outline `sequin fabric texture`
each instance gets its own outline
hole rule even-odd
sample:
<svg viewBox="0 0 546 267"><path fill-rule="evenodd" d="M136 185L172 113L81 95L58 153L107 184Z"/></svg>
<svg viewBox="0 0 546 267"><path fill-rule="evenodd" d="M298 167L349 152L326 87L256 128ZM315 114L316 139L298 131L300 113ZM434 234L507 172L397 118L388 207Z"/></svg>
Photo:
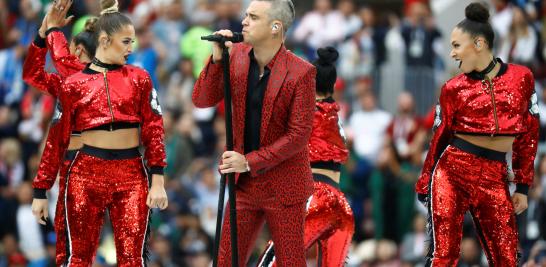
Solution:
<svg viewBox="0 0 546 267"><path fill-rule="evenodd" d="M338 163L342 163L346 161L348 156L348 151L345 146L345 137L338 117L339 105L334 102L317 102L313 122L313 128L309 143L308 145L310 162L325 161L333 161Z"/></svg>
<svg viewBox="0 0 546 267"><path fill-rule="evenodd" d="M442 88L435 126L435 130L420 178L415 186L418 194L427 194L430 180L434 167L442 152L449 143L454 133L476 134L493 136L504 135L511 135L516 136L513 147L513 156L512 160L515 177L514 182L518 184L531 185L534 174L533 162L536 155L538 138L538 129L539 123L533 100L536 96L534 89L534 79L529 69L519 65L503 63L501 70L505 72L492 79L490 86L487 81L473 79L464 74L459 75L448 81Z"/></svg>
<svg viewBox="0 0 546 267"><path fill-rule="evenodd" d="M244 253L251 253L245 249L255 242L257 230L265 218L272 231L273 240L284 243L279 249L279 261L288 266L305 266L303 243L304 204L313 191L313 184L307 146L312 128L315 91L315 80L316 70L312 65L288 51L283 45L269 64L271 72L263 100L260 134L260 148L245 155L250 167L250 172L236 176L237 184L237 207L239 252ZM233 136L234 150L243 154L247 84L250 59L249 54L252 47L246 44L234 44L230 58L231 87L233 118ZM222 65L209 62L202 71L194 87L192 101L198 107L211 107L219 103L224 98L223 74ZM223 238L220 247L220 266L225 266L222 259L229 259L230 248L229 238ZM264 192L270 193L269 202L257 201ZM252 187L247 181L264 181L260 187ZM252 205L238 205L244 198L243 191ZM229 229L229 220L224 220L223 229ZM243 254L238 260L244 261L248 258ZM273 211L273 207L284 207ZM245 261L239 266L246 266Z"/></svg>
<svg viewBox="0 0 546 267"><path fill-rule="evenodd" d="M434 266L455 266L459 257L459 247L462 235L463 214L470 210L484 251L491 266L516 266L518 241L513 207L508 190L507 169L506 162L495 161L463 151L449 144L455 133L491 136L515 136L512 161L515 177L514 182L517 186L516 192L525 194L534 177L533 162L537 151L538 131L538 119L533 76L527 68L518 65L502 63L499 74L491 80L480 80L466 74L459 75L450 80L443 86L436 114L433 136L421 175L416 185L416 190L420 199L428 205L430 219L429 230L432 235L428 263Z"/></svg>
<svg viewBox="0 0 546 267"><path fill-rule="evenodd" d="M511 267L516 266L518 238L515 220L515 216L506 181L506 163L486 159L460 150L452 146L448 146L436 167L431 183L430 205L429 210L432 221L432 236L430 252L432 266L456 266L459 258L459 248L462 236L462 227L464 214L469 211L472 216L478 237L490 266L502 266Z"/></svg>

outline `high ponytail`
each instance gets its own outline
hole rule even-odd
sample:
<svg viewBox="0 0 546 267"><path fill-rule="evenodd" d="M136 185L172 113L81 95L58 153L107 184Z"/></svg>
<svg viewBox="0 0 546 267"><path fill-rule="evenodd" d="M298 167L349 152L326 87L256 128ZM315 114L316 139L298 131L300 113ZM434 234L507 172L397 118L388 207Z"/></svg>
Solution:
<svg viewBox="0 0 546 267"><path fill-rule="evenodd" d="M465 19L455 26L463 31L469 33L472 37L483 36L490 50L494 49L493 48L494 38L495 37L493 29L489 21L490 14L488 10L483 4L475 2L468 5L465 9Z"/></svg>
<svg viewBox="0 0 546 267"><path fill-rule="evenodd" d="M101 11L100 16L95 24L95 37L98 42L99 34L103 32L110 36L122 29L125 26L129 25L133 25L131 20L125 15L119 12L118 8L118 4L117 0L100 0Z"/></svg>
<svg viewBox="0 0 546 267"><path fill-rule="evenodd" d="M96 28L96 24L99 18L95 17L90 17L92 18L87 19L85 23L84 30L72 38L75 45L82 45L85 49L89 57L93 58L95 54L97 46L97 42L95 36Z"/></svg>
<svg viewBox="0 0 546 267"><path fill-rule="evenodd" d="M327 47L323 48L319 48L317 51L318 59L312 63L316 68L317 72L316 77L316 92L320 94L325 96L333 94L333 90L335 82L337 78L337 73L335 65L335 61L338 59L339 55L338 51L332 47Z"/></svg>

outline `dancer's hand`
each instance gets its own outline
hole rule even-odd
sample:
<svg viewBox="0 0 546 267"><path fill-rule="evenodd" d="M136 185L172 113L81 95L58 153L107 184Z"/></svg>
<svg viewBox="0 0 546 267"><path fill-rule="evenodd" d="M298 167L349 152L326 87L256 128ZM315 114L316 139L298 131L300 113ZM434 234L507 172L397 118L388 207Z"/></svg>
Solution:
<svg viewBox="0 0 546 267"><path fill-rule="evenodd" d="M47 14L46 14L43 19L39 29L38 32L41 38L46 38L45 32L47 31Z"/></svg>
<svg viewBox="0 0 546 267"><path fill-rule="evenodd" d="M514 195L512 197L512 201L515 213L519 215L520 214L528 208L528 202L527 195L519 193L514 193Z"/></svg>
<svg viewBox="0 0 546 267"><path fill-rule="evenodd" d="M222 59L222 54L223 50L218 42L212 42L213 51L212 54L214 63L219 63ZM228 30L222 30L212 33L215 35L221 35L225 37L232 37L233 35L232 31ZM225 45L229 50L230 53L232 48L233 44L231 41L227 41L226 43L225 41Z"/></svg>
<svg viewBox="0 0 546 267"><path fill-rule="evenodd" d="M221 173L223 174L235 172L240 173L247 172L248 170L248 163L244 155L234 151L225 151L222 156L222 163L219 167Z"/></svg>
<svg viewBox="0 0 546 267"><path fill-rule="evenodd" d="M152 177L152 184L148 194L146 203L149 208L156 208L165 209L168 205L168 201L166 192L164 186L164 180L163 175L154 174Z"/></svg>
<svg viewBox="0 0 546 267"><path fill-rule="evenodd" d="M47 12L47 28L49 29L55 27L63 27L70 23L74 16L71 15L70 17L66 18L66 16L74 0L56 0L53 5L51 9Z"/></svg>
<svg viewBox="0 0 546 267"><path fill-rule="evenodd" d="M43 220L48 218L48 200L46 199L40 199L34 198L32 203L32 207L31 207L33 215L34 215L39 223L46 226L46 222L47 221Z"/></svg>

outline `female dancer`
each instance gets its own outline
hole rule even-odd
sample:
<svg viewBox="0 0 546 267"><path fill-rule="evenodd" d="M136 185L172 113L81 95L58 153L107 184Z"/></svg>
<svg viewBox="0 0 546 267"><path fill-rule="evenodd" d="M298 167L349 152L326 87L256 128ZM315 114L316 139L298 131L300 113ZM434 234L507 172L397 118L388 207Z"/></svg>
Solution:
<svg viewBox="0 0 546 267"><path fill-rule="evenodd" d="M487 9L479 3L472 3L465 8L466 18L455 27L451 35L451 57L459 62L459 67L463 73L446 82L442 89L434 126L435 130L421 176L415 187L420 199L428 206L432 222L431 233L433 237L428 262L434 266L456 266L459 256L459 246L461 241L463 217L467 209L471 213L483 248L491 266L517 266L517 232L514 213L520 213L527 208L527 190L533 179L533 163L537 150L538 128L538 111L533 76L526 67L505 63L493 57L492 50L494 34L491 26L488 22L489 14ZM511 148L513 152L512 162L517 190L511 199L508 189L506 154Z"/></svg>
<svg viewBox="0 0 546 267"><path fill-rule="evenodd" d="M58 146L61 152L66 150L71 129L82 131L81 135L83 146L76 155L67 172L66 183L66 193L64 198L67 234L67 265L89 266L96 252L104 213L108 208L113 227L119 266L144 265L145 237L147 230L149 207L167 208L166 194L163 185L163 170L165 159L163 140L163 127L160 107L148 73L139 68L123 65L131 51L131 46L134 39L134 27L127 17L117 11L117 1L101 0L103 10L95 26L98 45L95 57L83 71L70 76L64 82L59 93L64 115L68 119L67 127L63 127L61 140ZM37 216L43 215L47 205L45 197L45 187L36 184L34 206ZM146 148L145 157L152 174L151 189L148 188L147 174L138 150L140 140ZM58 169L62 157L51 157L49 162ZM46 146L46 151L56 147ZM141 135L139 139L139 125Z"/></svg>
<svg viewBox="0 0 546 267"><path fill-rule="evenodd" d="M305 221L305 248L309 249L314 243L318 241L318 266L344 266L345 261L354 230L354 220L352 211L344 195L339 189L340 167L347 160L348 152L345 146L345 136L338 117L339 106L332 97L336 74L334 63L339 56L337 51L331 47L318 49L318 60L313 63L317 69L316 82L316 110L314 114L313 128L309 143L310 160L313 174L315 191L308 201L308 206ZM274 249L274 243L270 242L261 258L258 266L263 267L275 266Z"/></svg>
<svg viewBox="0 0 546 267"><path fill-rule="evenodd" d="M85 30L73 37L69 48L63 33L57 30L68 23L70 19L65 19L66 13L72 2L65 0L58 0L46 15L34 42L30 46L23 68L23 79L29 84L42 91L57 97L59 88L66 77L81 70L86 66L82 63L89 63L95 54L96 44L93 34L93 26L98 18L91 18L86 22ZM48 160L52 157L51 153L64 153L53 147L55 142L61 137L62 122L61 115L60 103L57 103L56 111L49 130L46 142L46 147L50 147L42 157L38 174L34 180L34 187L50 189L53 185L58 171ZM56 207L54 227L56 235L56 265L61 265L66 262L67 249L66 244L66 230L64 201L57 201ZM81 133L72 130L69 142L68 149L64 155L64 159L59 174L59 192L58 199L64 199L65 189L65 178L68 167L83 144L80 137ZM59 74L50 74L45 71L45 62L47 51L46 42L50 49L51 55ZM48 213L40 215L40 223L46 224L42 217L48 218Z"/></svg>

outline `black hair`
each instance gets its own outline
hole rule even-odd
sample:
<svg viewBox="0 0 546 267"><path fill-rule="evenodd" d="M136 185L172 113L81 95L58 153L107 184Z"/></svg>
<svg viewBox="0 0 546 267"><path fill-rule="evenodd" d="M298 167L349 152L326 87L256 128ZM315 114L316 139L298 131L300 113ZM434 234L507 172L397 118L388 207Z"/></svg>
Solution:
<svg viewBox="0 0 546 267"><path fill-rule="evenodd" d="M316 68L317 72L316 77L316 92L322 95L327 96L333 93L334 86L337 76L336 68L334 63L338 59L339 55L338 51L332 47L326 47L324 48L319 48L317 51L318 59L313 62L313 64Z"/></svg>
<svg viewBox="0 0 546 267"><path fill-rule="evenodd" d="M472 37L476 37L480 36L484 37L490 50L494 49L493 48L494 40L495 35L492 27L489 21L490 14L488 10L483 4L475 2L468 5L465 9L465 14L466 18L457 24L456 28L459 28L465 32L469 33Z"/></svg>
<svg viewBox="0 0 546 267"><path fill-rule="evenodd" d="M89 57L94 58L97 46L97 41L95 37L95 25L98 20L95 16L91 18L87 19L84 28L84 30L73 37L73 41L75 45L82 44L85 49Z"/></svg>
<svg viewBox="0 0 546 267"><path fill-rule="evenodd" d="M125 15L119 12L118 8L118 4L117 0L100 0L101 14L95 26L95 34L97 42L101 32L105 32L109 36L110 36L117 32L127 25L133 25L131 20Z"/></svg>

